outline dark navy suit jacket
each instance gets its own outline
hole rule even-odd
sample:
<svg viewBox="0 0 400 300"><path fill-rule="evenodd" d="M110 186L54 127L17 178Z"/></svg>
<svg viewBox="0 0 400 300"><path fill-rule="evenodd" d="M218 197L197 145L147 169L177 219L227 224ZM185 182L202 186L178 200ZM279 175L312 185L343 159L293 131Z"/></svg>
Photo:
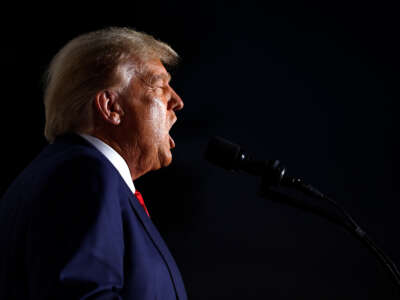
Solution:
<svg viewBox="0 0 400 300"><path fill-rule="evenodd" d="M168 249L151 220L113 165L96 149L79 135L70 134L57 138L54 143L47 146L13 183L0 201L0 300L24 299L29 300L119 299L134 300L185 300L187 296L179 271Z"/></svg>

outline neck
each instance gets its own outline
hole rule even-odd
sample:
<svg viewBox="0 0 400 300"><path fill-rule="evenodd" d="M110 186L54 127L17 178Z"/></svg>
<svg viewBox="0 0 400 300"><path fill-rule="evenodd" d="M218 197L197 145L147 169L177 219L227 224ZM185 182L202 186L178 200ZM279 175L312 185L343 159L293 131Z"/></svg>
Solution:
<svg viewBox="0 0 400 300"><path fill-rule="evenodd" d="M140 149L134 146L136 143L131 144L126 142L119 141L117 136L108 134L102 131L101 132L94 130L91 132L83 132L99 139L111 147L124 159L127 164L133 181L146 173L147 171L140 167Z"/></svg>

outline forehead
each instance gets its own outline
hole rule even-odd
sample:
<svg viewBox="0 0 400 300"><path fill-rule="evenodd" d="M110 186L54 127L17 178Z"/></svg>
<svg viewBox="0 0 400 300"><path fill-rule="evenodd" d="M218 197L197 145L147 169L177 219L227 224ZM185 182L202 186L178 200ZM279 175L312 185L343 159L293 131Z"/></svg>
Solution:
<svg viewBox="0 0 400 300"><path fill-rule="evenodd" d="M170 82L171 76L166 69L159 59L157 59L139 63L135 61L128 62L118 68L122 76L121 78L124 83L123 86L127 86L139 84L144 81L150 84L155 82L160 79L166 82ZM142 80L136 81L135 78L139 78Z"/></svg>
<svg viewBox="0 0 400 300"><path fill-rule="evenodd" d="M171 79L171 76L159 59L156 60L152 60L147 62L142 65L141 75L147 79L155 80L160 79L168 81Z"/></svg>

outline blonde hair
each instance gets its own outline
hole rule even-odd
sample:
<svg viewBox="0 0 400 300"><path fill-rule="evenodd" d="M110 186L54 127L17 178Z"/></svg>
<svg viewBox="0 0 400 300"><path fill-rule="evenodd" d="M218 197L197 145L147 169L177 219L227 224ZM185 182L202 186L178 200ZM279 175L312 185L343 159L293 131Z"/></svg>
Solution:
<svg viewBox="0 0 400 300"><path fill-rule="evenodd" d="M93 123L93 108L92 101L97 93L101 90L120 84L121 81L118 70L124 63L134 61L138 63L143 63L150 59L159 59L165 64L171 65L176 63L178 59L177 53L168 45L145 33L139 32L129 28L111 27L81 35L71 40L54 56L45 75L45 82L44 101L46 121L44 135L50 143L59 135L69 132L81 131L90 129Z"/></svg>

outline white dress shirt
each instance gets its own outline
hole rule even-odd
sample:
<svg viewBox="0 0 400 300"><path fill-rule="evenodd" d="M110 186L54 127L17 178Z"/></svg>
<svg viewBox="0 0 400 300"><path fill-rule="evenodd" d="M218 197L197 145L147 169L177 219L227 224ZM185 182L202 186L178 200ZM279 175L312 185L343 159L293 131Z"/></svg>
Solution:
<svg viewBox="0 0 400 300"><path fill-rule="evenodd" d="M84 134L78 134L82 137L95 147L99 151L106 157L117 170L134 195L136 189L132 180L129 168L125 160L121 156L120 154L107 144L101 140L97 138L90 135Z"/></svg>

